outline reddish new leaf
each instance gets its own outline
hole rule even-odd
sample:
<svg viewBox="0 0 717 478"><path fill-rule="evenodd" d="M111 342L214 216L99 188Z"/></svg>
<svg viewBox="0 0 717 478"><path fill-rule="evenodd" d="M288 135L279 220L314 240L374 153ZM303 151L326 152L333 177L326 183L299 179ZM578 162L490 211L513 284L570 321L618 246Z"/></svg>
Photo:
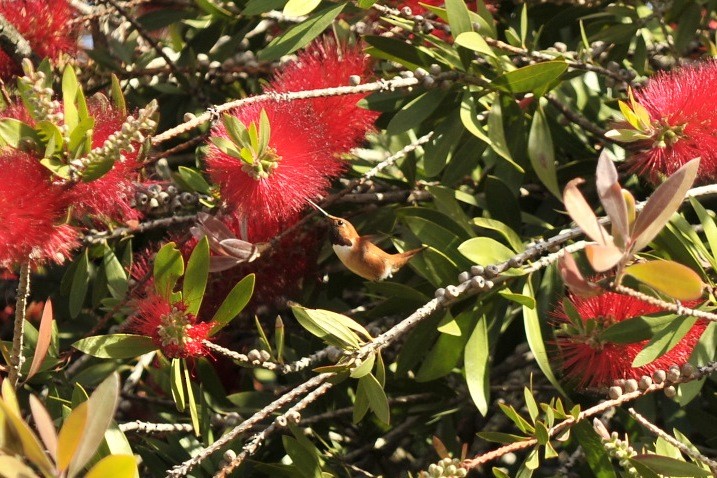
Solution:
<svg viewBox="0 0 717 478"><path fill-rule="evenodd" d="M596 174L596 183L598 195L607 215L611 219L612 227L616 242L624 245L629 237L629 231L628 210L618 179L618 174L610 155L606 149L600 156L598 163Z"/></svg>
<svg viewBox="0 0 717 478"><path fill-rule="evenodd" d="M601 288L595 284L585 279L579 269L572 255L565 254L558 259L558 270L566 286L575 294L582 297L591 297L601 294Z"/></svg>
<svg viewBox="0 0 717 478"><path fill-rule="evenodd" d="M49 298L45 303L39 329L39 332L36 346L31 365L26 378L28 379L35 375L40 368L49 348L52 334L53 312L51 300Z"/></svg>
<svg viewBox="0 0 717 478"><path fill-rule="evenodd" d="M586 256L592 267L596 272L603 272L608 270L617 265L624 255L623 251L612 245L608 245L604 246L596 244L590 244L585 247Z"/></svg>
<svg viewBox="0 0 717 478"><path fill-rule="evenodd" d="M578 188L579 185L585 182L580 177L569 181L564 190L563 197L564 204L570 216L573 220L583 231L586 235L599 244L604 245L612 243L612 239L603 226L599 224L598 219Z"/></svg>
<svg viewBox="0 0 717 478"><path fill-rule="evenodd" d="M695 180L699 168L700 158L695 158L684 165L658 187L648 200L643 210L637 217L633 231L632 238L634 242L633 251L638 251L646 247L662 229L679 207L684 199L687 192Z"/></svg>

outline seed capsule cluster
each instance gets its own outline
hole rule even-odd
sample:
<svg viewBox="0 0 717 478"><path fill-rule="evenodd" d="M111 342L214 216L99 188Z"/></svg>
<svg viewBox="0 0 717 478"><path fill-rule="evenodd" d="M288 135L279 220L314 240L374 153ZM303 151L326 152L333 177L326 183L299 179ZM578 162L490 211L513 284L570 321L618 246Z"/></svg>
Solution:
<svg viewBox="0 0 717 478"><path fill-rule="evenodd" d="M200 200L207 201L211 199L209 196L192 192L180 192L176 186L170 183L157 183L149 185L136 184L134 200L131 204L132 207L140 211L147 217L163 217L171 213L192 212L203 208L200 204Z"/></svg>
<svg viewBox="0 0 717 478"><path fill-rule="evenodd" d="M641 389L643 391L648 389L654 384L665 384L663 391L667 397L672 398L676 396L677 392L674 385L695 379L700 375L697 369L691 363L686 363L681 366L674 364L667 370L657 370L653 372L652 376L644 375L638 380L634 379L626 379L615 380L612 386L608 390L608 395L610 399L616 400L625 393L631 393Z"/></svg>
<svg viewBox="0 0 717 478"><path fill-rule="evenodd" d="M455 458L449 458L447 457L438 462L429 466L427 470L419 473L419 478L438 478L442 477L449 478L462 478L467 476L468 472L469 471L462 467L459 459Z"/></svg>

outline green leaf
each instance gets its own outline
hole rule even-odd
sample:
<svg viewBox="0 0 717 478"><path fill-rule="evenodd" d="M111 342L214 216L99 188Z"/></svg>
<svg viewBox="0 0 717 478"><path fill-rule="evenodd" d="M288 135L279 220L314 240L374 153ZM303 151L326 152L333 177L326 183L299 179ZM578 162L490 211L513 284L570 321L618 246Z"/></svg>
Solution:
<svg viewBox="0 0 717 478"><path fill-rule="evenodd" d="M561 394L566 395L555 376L552 370L541 331L541 321L538 315L537 308L531 308L522 306L525 330L528 343L538 365L550 382ZM525 284L523 290L523 295L534 298L535 296L530 279Z"/></svg>
<svg viewBox="0 0 717 478"><path fill-rule="evenodd" d="M524 441L530 438L527 437L511 434L500 432L478 432L477 435L484 440L499 443L506 444Z"/></svg>
<svg viewBox="0 0 717 478"><path fill-rule="evenodd" d="M533 169L540 180L551 193L560 200L563 197L558 184L555 160L555 153L551 134L548 123L541 104L540 103L534 114L528 139L528 155Z"/></svg>
<svg viewBox="0 0 717 478"><path fill-rule="evenodd" d="M117 373L113 373L102 382L90 396L87 402L88 406L88 420L80 443L69 467L68 477L73 477L82 470L92 457L102 442L104 435L114 416L117 407L119 396L119 377Z"/></svg>
<svg viewBox="0 0 717 478"><path fill-rule="evenodd" d="M592 427L587 421L583 420L576 423L571 427L573 433L584 452L586 461L596 478L616 478L617 476L611 462L610 458L605 451L603 444L599 437Z"/></svg>
<svg viewBox="0 0 717 478"><path fill-rule="evenodd" d="M703 469L694 464L664 456L652 454L641 454L630 458L630 461L639 463L647 467L656 473L672 477L708 477L712 476L711 472Z"/></svg>
<svg viewBox="0 0 717 478"><path fill-rule="evenodd" d="M303 16L307 15L316 9L321 2L321 0L289 0L285 6L283 10L283 14L287 16L292 16L296 17Z"/></svg>
<svg viewBox="0 0 717 478"><path fill-rule="evenodd" d="M293 437L286 435L282 435L282 441L284 448L295 466L301 477L306 478L322 478L319 456L313 450L309 449Z"/></svg>
<svg viewBox="0 0 717 478"><path fill-rule="evenodd" d="M717 268L717 226L714 220L707 211L696 198L690 196L689 200L698 217L703 228L703 231L709 245L710 253L708 259L713 266L713 268Z"/></svg>
<svg viewBox="0 0 717 478"><path fill-rule="evenodd" d="M485 40L479 33L471 31L464 32L456 36L454 43L460 46L464 47L491 57L496 57L495 53Z"/></svg>
<svg viewBox="0 0 717 478"><path fill-rule="evenodd" d="M513 94L520 93L544 91L548 86L567 70L567 63L562 60L552 60L525 66L520 68L506 73L493 80L492 84L498 88Z"/></svg>
<svg viewBox="0 0 717 478"><path fill-rule="evenodd" d="M175 242L171 242L164 245L157 254L154 260L153 273L156 293L172 303L174 288L178 279L184 274L184 262L181 253L177 248Z"/></svg>
<svg viewBox="0 0 717 478"><path fill-rule="evenodd" d="M201 174L193 169L183 166L179 166L177 174L186 184L190 189L203 194L210 194L210 185Z"/></svg>
<svg viewBox="0 0 717 478"><path fill-rule="evenodd" d="M677 345L697 322L697 318L688 316L682 316L677 318L666 327L656 333L649 343L639 352L633 361L632 367L641 367L650 363L668 352Z"/></svg>
<svg viewBox="0 0 717 478"><path fill-rule="evenodd" d="M468 8L464 0L446 0L445 3L446 11L451 32L454 37L459 35L462 33L472 31L472 27Z"/></svg>
<svg viewBox="0 0 717 478"><path fill-rule="evenodd" d="M354 368L350 373L350 378L360 378L371 372L375 363L375 353L369 355L366 360L363 361L359 366Z"/></svg>
<svg viewBox="0 0 717 478"><path fill-rule="evenodd" d="M487 317L482 313L465 346L464 356L465 376L469 393L479 412L484 416L487 414L490 395L489 379L490 377L490 347L487 323Z"/></svg>
<svg viewBox="0 0 717 478"><path fill-rule="evenodd" d="M73 347L89 355L100 358L121 359L134 358L157 349L151 338L142 335L122 334L110 334L108 335L92 336L81 339L72 344Z"/></svg>
<svg viewBox="0 0 717 478"><path fill-rule="evenodd" d="M698 274L688 267L674 261L659 260L634 264L625 269L625 274L633 277L662 293L681 301L695 300L701 297L705 286Z"/></svg>
<svg viewBox="0 0 717 478"><path fill-rule="evenodd" d="M115 299L122 299L125 297L128 287L128 280L126 272L124 268L114 253L112 249L107 246L105 246L103 258L103 266L107 281L107 285L110 292Z"/></svg>
<svg viewBox="0 0 717 478"><path fill-rule="evenodd" d="M644 316L631 318L611 325L600 334L600 339L607 342L618 343L633 343L649 339L654 336L657 332L663 329L669 324L675 321L677 316L673 314L661 314L657 316Z"/></svg>
<svg viewBox="0 0 717 478"><path fill-rule="evenodd" d="M387 134L391 135L395 135L417 127L437 109L449 93L441 89L432 89L412 100L396 113L389 123L386 129Z"/></svg>
<svg viewBox="0 0 717 478"><path fill-rule="evenodd" d="M208 239L205 235L196 245L188 261L183 283L183 301L187 306L187 312L194 315L197 315L201 306L208 278L210 257Z"/></svg>
<svg viewBox="0 0 717 478"><path fill-rule="evenodd" d="M212 320L215 324L210 331L210 336L214 335L236 317L244 308L248 303L252 296L255 283L255 274L252 273L243 278L241 281L234 286L217 310Z"/></svg>
<svg viewBox="0 0 717 478"><path fill-rule="evenodd" d="M514 256L515 252L499 242L491 238L485 237L478 237L467 240L458 247L459 252L475 264L486 265L498 264L506 261Z"/></svg>
<svg viewBox="0 0 717 478"><path fill-rule="evenodd" d="M458 112L456 111L443 120L435 129L433 138L424 148L423 165L426 176L431 177L437 176L452 159L455 151L465 130L461 122Z"/></svg>
<svg viewBox="0 0 717 478"><path fill-rule="evenodd" d="M0 121L0 146L8 146L15 149L20 149L23 145L23 140L29 140L38 145L42 145L42 140L35 130L29 125L19 120L12 118L2 118Z"/></svg>
<svg viewBox="0 0 717 478"><path fill-rule="evenodd" d="M329 311L317 309L308 309L298 306L293 306L292 310L299 323L309 332L325 341L329 344L344 349L357 349L361 342L359 338L349 326L336 318L341 315Z"/></svg>
<svg viewBox="0 0 717 478"><path fill-rule="evenodd" d="M352 418L354 425L360 422L369 410L369 404L368 397L366 391L366 384L359 379L354 402Z"/></svg>
<svg viewBox="0 0 717 478"><path fill-rule="evenodd" d="M486 229L493 230L500 233L504 237L505 237L508 243L515 252L522 252L525 248L524 244L516 232L508 226L502 222L494 219L485 218L481 217L473 218L473 223L477 226Z"/></svg>
<svg viewBox="0 0 717 478"><path fill-rule="evenodd" d="M455 335L443 333L439 335L438 339L433 346L426 354L421 366L416 374L416 382L424 382L431 381L446 375L457 365L463 352L465 345L469 338L469 334L473 328L477 315L475 309L468 309L455 317L455 323L460 329L459 335Z"/></svg>
<svg viewBox="0 0 717 478"><path fill-rule="evenodd" d="M88 254L88 250L86 248L79 257L72 279L69 301L69 311L71 318L76 318L79 314L84 303L89 284L90 274L90 267Z"/></svg>
<svg viewBox="0 0 717 478"><path fill-rule="evenodd" d="M488 135L490 139L489 143L492 149L499 155L508 161L509 164L515 168L518 172L523 173L524 169L518 164L513 159L506 140L503 119L503 115L500 100L500 96L495 95L495 99L492 104L488 117Z"/></svg>
<svg viewBox="0 0 717 478"><path fill-rule="evenodd" d="M71 65L67 65L63 71L62 84L63 109L64 115L64 125L68 127L68 131L72 132L79 123L79 115L76 104L76 99L81 90L80 86L73 68Z"/></svg>
<svg viewBox="0 0 717 478"><path fill-rule="evenodd" d="M370 409L372 410L379 420L388 425L390 421L390 411L387 397L382 387L376 378L371 374L367 374L359 379L359 382L363 385L369 404Z"/></svg>
<svg viewBox="0 0 717 478"><path fill-rule="evenodd" d="M186 410L186 400L184 388L184 381L182 371L183 360L176 358L171 358L170 387L173 399L179 412Z"/></svg>
<svg viewBox="0 0 717 478"><path fill-rule="evenodd" d="M276 60L283 56L291 53L305 46L325 30L341 12L346 4L346 2L340 2L336 4L330 4L323 8L316 10L310 17L286 31L285 33L271 41L268 46L261 50L257 56L260 61L265 61Z"/></svg>
<svg viewBox="0 0 717 478"><path fill-rule="evenodd" d="M125 98L122 89L120 82L117 76L112 72L111 79L111 87L110 91L112 102L122 117L127 116L127 110Z"/></svg>
<svg viewBox="0 0 717 478"><path fill-rule="evenodd" d="M188 366L184 362L183 366L184 386L186 390L186 397L190 412L190 417L195 434L197 437L201 436L201 431L198 412L191 381Z"/></svg>

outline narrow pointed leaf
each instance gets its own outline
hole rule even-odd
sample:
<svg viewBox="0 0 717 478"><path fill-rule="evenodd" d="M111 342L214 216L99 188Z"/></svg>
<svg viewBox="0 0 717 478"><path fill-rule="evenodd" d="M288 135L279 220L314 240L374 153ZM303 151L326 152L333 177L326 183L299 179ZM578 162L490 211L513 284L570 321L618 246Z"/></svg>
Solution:
<svg viewBox="0 0 717 478"><path fill-rule="evenodd" d="M29 379L36 374L40 368L49 348L52 336L53 311L52 307L52 303L49 298L45 303L38 332L38 337L30 368L27 375L27 379Z"/></svg>
<svg viewBox="0 0 717 478"><path fill-rule="evenodd" d="M173 241L162 247L155 257L153 271L156 292L170 301L178 278L184 273L184 262L181 254Z"/></svg>
<svg viewBox="0 0 717 478"><path fill-rule="evenodd" d="M68 476L74 476L82 470L96 452L103 439L104 434L113 418L116 410L119 396L119 377L117 373L113 373L98 386L90 396L87 402L88 410L88 419L84 434L70 465Z"/></svg>
<svg viewBox="0 0 717 478"><path fill-rule="evenodd" d="M583 179L577 178L570 181L564 189L563 196L563 202L570 216L573 220L587 236L602 246L612 243L612 239L603 226L599 223L597 218L593 211L578 188L578 185L585 183Z"/></svg>
<svg viewBox="0 0 717 478"><path fill-rule="evenodd" d="M64 472L69 465L79 445L87 423L88 417L88 406L87 402L83 402L76 407L65 420L59 433L57 453L57 466L59 471Z"/></svg>
<svg viewBox="0 0 717 478"><path fill-rule="evenodd" d="M45 407L35 395L30 395L29 402L36 429L37 429L41 439L51 457L57 462L58 436L53 421Z"/></svg>
<svg viewBox="0 0 717 478"><path fill-rule="evenodd" d="M596 184L599 197L605 211L608 216L611 220L613 233L617 240L624 244L629 234L628 210L627 205L620 186L618 182L618 174L611 157L613 156L605 149L599 158L596 174Z"/></svg>
<svg viewBox="0 0 717 478"><path fill-rule="evenodd" d="M233 288L222 303L212 319L215 324L210 331L210 336L214 335L235 318L244 308L248 303L253 293L255 278L255 274L249 274L238 283Z"/></svg>
<svg viewBox="0 0 717 478"><path fill-rule="evenodd" d="M210 261L209 244L206 235L196 245L188 261L183 283L183 294L182 298L187 307L187 312L196 315L200 309L208 278Z"/></svg>
<svg viewBox="0 0 717 478"><path fill-rule="evenodd" d="M634 250L639 251L649 244L662 229L671 217L677 210L684 199L687 192L695 180L699 168L700 158L695 158L684 165L655 190L642 211L636 219L632 234L632 238L635 243Z"/></svg>

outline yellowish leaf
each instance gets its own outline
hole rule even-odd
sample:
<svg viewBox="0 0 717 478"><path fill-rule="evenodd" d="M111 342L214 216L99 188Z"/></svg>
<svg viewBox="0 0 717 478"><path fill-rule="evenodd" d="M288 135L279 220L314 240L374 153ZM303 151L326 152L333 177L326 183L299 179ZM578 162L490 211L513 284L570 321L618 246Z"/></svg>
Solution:
<svg viewBox="0 0 717 478"><path fill-rule="evenodd" d="M697 299L701 297L704 289L704 284L698 274L690 268L677 262L657 260L633 265L625 269L625 274L629 275L660 292L676 299L684 301Z"/></svg>
<svg viewBox="0 0 717 478"><path fill-rule="evenodd" d="M15 457L7 455L0 455L0 475L4 478L36 478L37 476L30 467Z"/></svg>
<svg viewBox="0 0 717 478"><path fill-rule="evenodd" d="M87 402L83 402L72 411L65 421L60 431L59 436L57 459L57 467L60 472L65 471L69 465L76 451L86 427L87 419L88 406Z"/></svg>
<svg viewBox="0 0 717 478"><path fill-rule="evenodd" d="M134 478L137 474L137 466L135 457L131 455L110 455L99 461L85 476L85 478L103 478L107 477L120 478Z"/></svg>
<svg viewBox="0 0 717 478"><path fill-rule="evenodd" d="M35 424L35 426L38 431L40 438L53 459L57 460L57 450L58 438L53 421L45 407L37 397L31 394L29 400L32 414Z"/></svg>
<svg viewBox="0 0 717 478"><path fill-rule="evenodd" d="M53 475L53 466L47 455L41 445L37 437L19 415L9 406L5 400L0 400L0 407L4 413L7 424L11 426L15 433L19 438L22 445L22 449L27 459L37 466L45 475ZM10 381L6 380L2 384L4 385ZM9 396L5 394L3 389L4 396Z"/></svg>

